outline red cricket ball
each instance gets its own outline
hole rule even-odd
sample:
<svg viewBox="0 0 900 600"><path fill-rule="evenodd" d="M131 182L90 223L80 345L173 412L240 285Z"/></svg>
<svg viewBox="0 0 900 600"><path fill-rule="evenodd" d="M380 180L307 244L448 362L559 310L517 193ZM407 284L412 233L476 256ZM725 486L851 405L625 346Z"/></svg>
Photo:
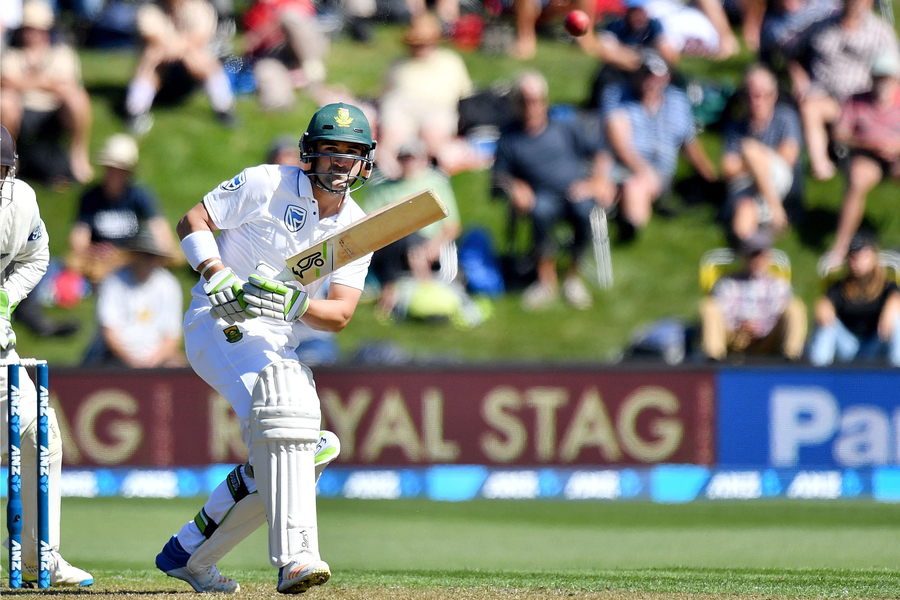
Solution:
<svg viewBox="0 0 900 600"><path fill-rule="evenodd" d="M565 19L565 28L572 36L579 37L586 34L591 25L590 17L584 11L576 9L569 12Z"/></svg>

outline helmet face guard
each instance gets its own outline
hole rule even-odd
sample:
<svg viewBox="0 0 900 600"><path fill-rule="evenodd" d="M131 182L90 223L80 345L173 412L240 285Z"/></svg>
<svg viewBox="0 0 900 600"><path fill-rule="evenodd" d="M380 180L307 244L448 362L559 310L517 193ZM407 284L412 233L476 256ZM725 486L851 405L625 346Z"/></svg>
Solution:
<svg viewBox="0 0 900 600"><path fill-rule="evenodd" d="M301 154L301 161L310 165L310 169L306 171L307 176L311 178L317 186L327 192L338 194L350 193L357 190L363 186L371 175L374 159L374 140L370 147L366 148L366 152L363 156L346 153L333 153L317 152L312 149L317 143L305 144L305 139L300 142ZM348 171L336 170L334 159L344 159L353 161ZM335 185L335 179L339 179L347 175L347 181ZM359 171L356 175L351 174L356 166L357 162L361 163ZM317 161L314 159L327 159Z"/></svg>
<svg viewBox="0 0 900 600"><path fill-rule="evenodd" d="M2 190L9 179L9 187L12 187L16 174L18 157L15 145L15 140L4 126L0 126L0 166L3 170L0 179L0 190Z"/></svg>
<svg viewBox="0 0 900 600"><path fill-rule="evenodd" d="M320 189L329 193L342 194L357 190L368 180L373 167L376 142L372 139L370 127L367 119L360 109L351 105L338 103L322 107L313 116L307 129L300 141L301 162L310 167L306 173ZM364 149L362 155L346 153L331 153L318 151L321 142L342 142L359 145ZM352 160L349 173L342 168L336 170L335 159ZM351 175L357 161L361 163L358 174ZM335 185L335 179L347 179Z"/></svg>

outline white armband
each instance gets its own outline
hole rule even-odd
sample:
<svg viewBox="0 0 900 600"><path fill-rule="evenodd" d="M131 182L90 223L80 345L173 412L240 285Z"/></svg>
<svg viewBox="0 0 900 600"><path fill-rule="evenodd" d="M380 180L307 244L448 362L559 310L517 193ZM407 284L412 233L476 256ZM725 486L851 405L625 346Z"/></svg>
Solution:
<svg viewBox="0 0 900 600"><path fill-rule="evenodd" d="M210 230L193 232L184 238L181 242L181 248L188 262L196 272L200 264L212 258L218 258L220 254L214 235Z"/></svg>

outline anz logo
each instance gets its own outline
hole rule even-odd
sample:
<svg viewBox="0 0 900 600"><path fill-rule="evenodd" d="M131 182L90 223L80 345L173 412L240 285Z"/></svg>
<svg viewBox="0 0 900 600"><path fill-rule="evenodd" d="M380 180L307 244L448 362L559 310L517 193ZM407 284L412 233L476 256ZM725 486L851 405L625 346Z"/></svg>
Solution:
<svg viewBox="0 0 900 600"><path fill-rule="evenodd" d="M232 192L236 191L244 185L246 181L246 177L243 171L236 176L232 179L226 181L219 185L225 191Z"/></svg>
<svg viewBox="0 0 900 600"><path fill-rule="evenodd" d="M284 218L285 226L292 232L297 232L302 229L306 221L307 215L307 210L301 207L292 204L287 207Z"/></svg>

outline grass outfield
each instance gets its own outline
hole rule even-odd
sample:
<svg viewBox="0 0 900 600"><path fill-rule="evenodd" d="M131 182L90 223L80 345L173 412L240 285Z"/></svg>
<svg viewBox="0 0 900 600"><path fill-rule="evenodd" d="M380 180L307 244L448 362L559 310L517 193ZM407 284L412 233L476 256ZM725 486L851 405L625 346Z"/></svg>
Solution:
<svg viewBox="0 0 900 600"><path fill-rule="evenodd" d="M319 521L322 553L335 574L327 586L309 594L315 598L490 598L568 596L591 598L695 598L724 594L745 598L780 597L900 597L900 506L860 502L771 501L664 506L650 503L579 503L483 501L455 504L420 501L365 501L321 500ZM90 592L117 598L128 592L187 592L187 586L154 570L152 561L168 536L197 511L202 500L66 499L63 508L63 553L70 561L93 572L97 582ZM219 564L223 572L241 581L246 597L272 596L276 574L267 562L265 535L261 529ZM69 597L54 590L53 597Z"/></svg>

